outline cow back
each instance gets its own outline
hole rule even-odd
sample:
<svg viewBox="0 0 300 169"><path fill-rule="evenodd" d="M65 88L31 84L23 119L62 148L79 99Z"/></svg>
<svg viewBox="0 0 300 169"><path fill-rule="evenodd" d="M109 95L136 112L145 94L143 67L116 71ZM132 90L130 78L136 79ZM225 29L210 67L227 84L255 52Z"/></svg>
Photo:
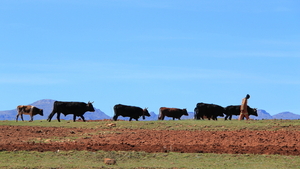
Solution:
<svg viewBox="0 0 300 169"><path fill-rule="evenodd" d="M21 105L17 107L19 115L20 114L29 115L31 112L30 111L33 106L27 105Z"/></svg>

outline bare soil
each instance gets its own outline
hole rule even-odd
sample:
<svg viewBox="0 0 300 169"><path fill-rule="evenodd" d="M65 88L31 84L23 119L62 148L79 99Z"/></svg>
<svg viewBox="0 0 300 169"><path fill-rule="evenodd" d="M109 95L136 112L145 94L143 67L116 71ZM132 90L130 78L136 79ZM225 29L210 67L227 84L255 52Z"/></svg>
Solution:
<svg viewBox="0 0 300 169"><path fill-rule="evenodd" d="M96 150L113 151L134 151L157 152L171 152L194 153L217 153L240 154L269 154L292 155L300 155L300 131L251 131L247 130L231 131L177 131L171 130L117 129L113 127L105 130L69 128L55 127L38 127L16 126L0 126L0 151L17 151L21 150L32 151L38 151L77 150L98 151Z"/></svg>

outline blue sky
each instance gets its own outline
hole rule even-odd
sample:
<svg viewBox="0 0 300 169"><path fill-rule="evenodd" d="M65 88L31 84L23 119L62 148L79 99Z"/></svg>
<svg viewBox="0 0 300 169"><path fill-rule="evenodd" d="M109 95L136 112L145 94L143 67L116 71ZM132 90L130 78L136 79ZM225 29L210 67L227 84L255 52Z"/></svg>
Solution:
<svg viewBox="0 0 300 169"><path fill-rule="evenodd" d="M10 110L21 104L29 104L41 99L50 99L66 101L94 101L94 106L109 115L113 114L113 106L118 103L145 107L156 113L161 106L185 108L192 112L197 102L215 103L224 106L240 104L241 100L248 92L251 96L249 106L265 110L271 114L287 111L300 114L299 98L300 94L300 0L245 0L230 0L226 1L216 0L98 0L83 1L59 0L27 0L21 1L1 0L0 5L0 85L1 97L0 110Z"/></svg>

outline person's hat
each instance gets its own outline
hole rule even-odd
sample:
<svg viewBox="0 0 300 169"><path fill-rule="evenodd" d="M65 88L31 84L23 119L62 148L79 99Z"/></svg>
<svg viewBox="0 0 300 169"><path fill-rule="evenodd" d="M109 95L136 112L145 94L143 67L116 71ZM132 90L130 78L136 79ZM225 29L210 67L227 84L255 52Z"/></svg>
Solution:
<svg viewBox="0 0 300 169"><path fill-rule="evenodd" d="M247 93L246 98L248 98L249 100L250 96L249 93L248 95Z"/></svg>

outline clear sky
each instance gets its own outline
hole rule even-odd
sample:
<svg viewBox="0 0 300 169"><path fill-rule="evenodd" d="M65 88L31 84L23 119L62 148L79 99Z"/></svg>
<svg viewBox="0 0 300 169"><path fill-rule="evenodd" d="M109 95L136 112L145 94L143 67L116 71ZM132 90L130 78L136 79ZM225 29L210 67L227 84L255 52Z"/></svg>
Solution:
<svg viewBox="0 0 300 169"><path fill-rule="evenodd" d="M160 106L186 108L192 112L197 102L213 103L224 106L240 104L243 97L250 93L249 106L265 110L272 115L286 111L300 114L300 1L296 0L152 0L88 0L84 1L74 0L24 0L20 1L0 0L0 91L1 95L0 110L10 110L21 104L29 104L41 99L51 99L65 101L94 101L94 106L109 115L113 114L113 106L118 103L148 108L157 114Z"/></svg>

